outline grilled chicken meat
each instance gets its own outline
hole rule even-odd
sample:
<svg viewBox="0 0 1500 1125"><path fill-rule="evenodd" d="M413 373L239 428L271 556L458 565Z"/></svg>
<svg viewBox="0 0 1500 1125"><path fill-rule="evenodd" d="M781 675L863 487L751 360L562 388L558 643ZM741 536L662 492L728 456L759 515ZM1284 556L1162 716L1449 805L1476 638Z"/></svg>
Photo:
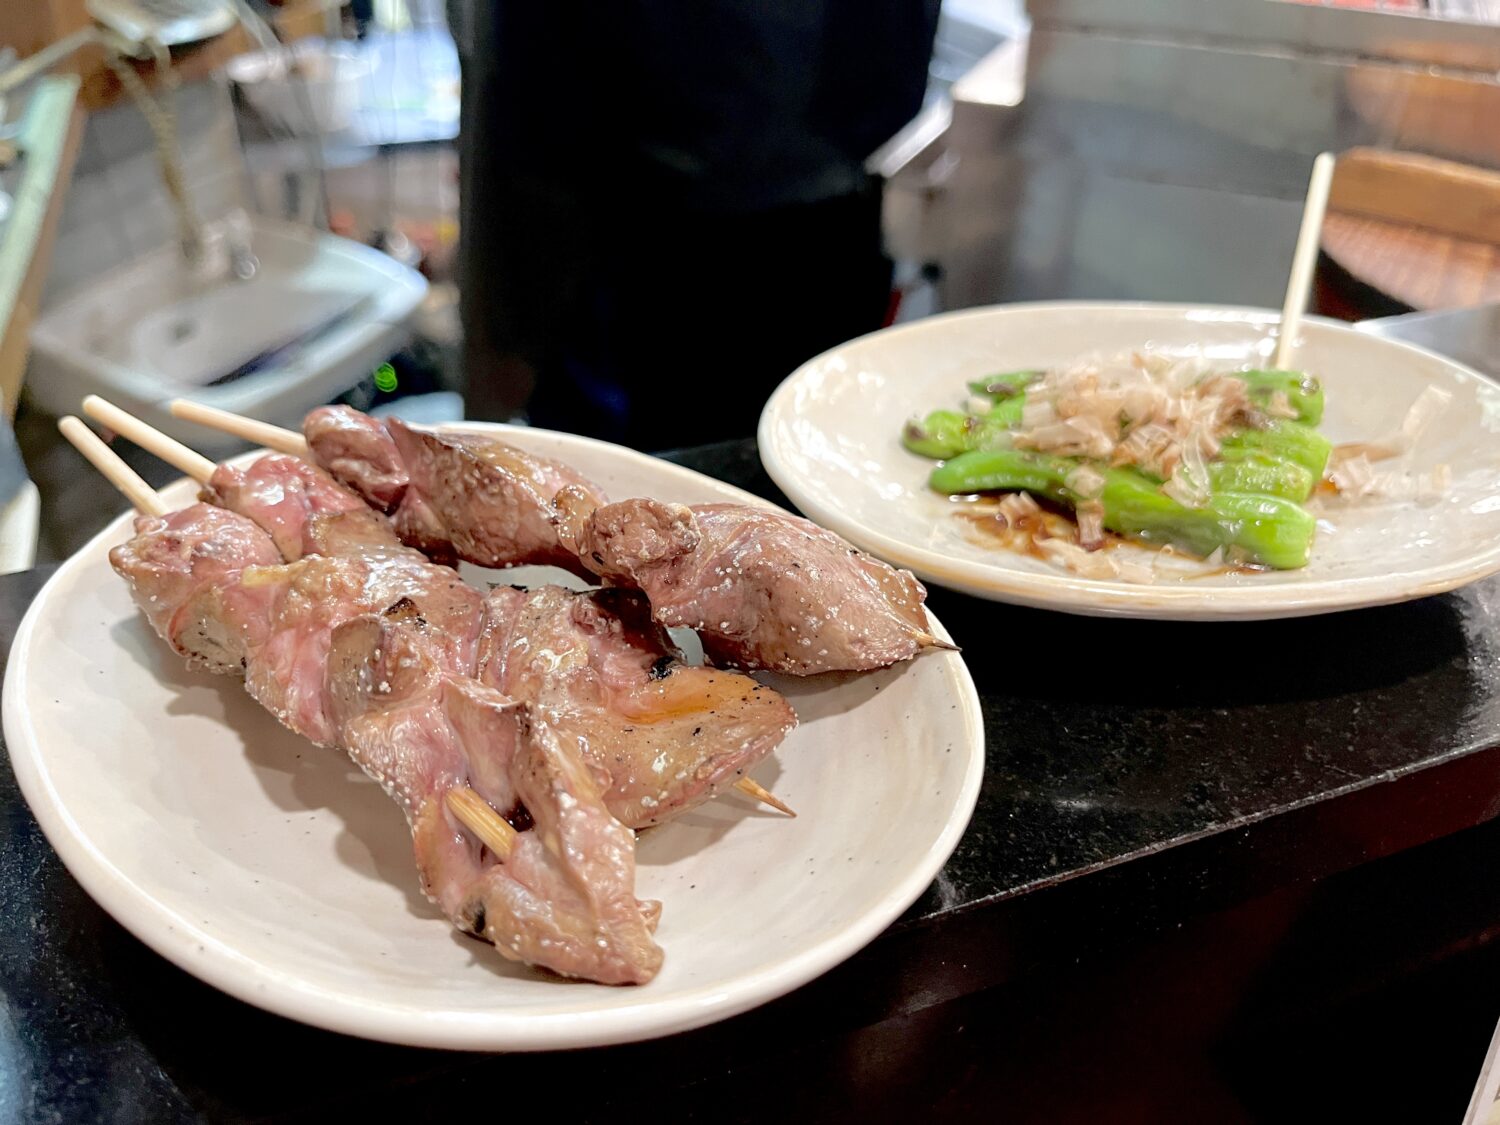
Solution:
<svg viewBox="0 0 1500 1125"><path fill-rule="evenodd" d="M426 650L420 633L379 615L362 615L333 629L327 680L329 703L358 762L408 811L425 891L459 928L490 941L505 956L568 975L612 984L643 983L655 976L664 956L650 935L660 908L635 900L634 835L607 812L601 790L575 748L528 714L528 708L468 679L451 676ZM502 862L453 824L443 798L452 787L468 782L496 808L525 808L535 827L517 834L513 848Z"/></svg>
<svg viewBox="0 0 1500 1125"><path fill-rule="evenodd" d="M644 591L660 624L698 629L710 658L723 667L761 668L800 675L837 670L870 670L910 658L926 647L943 646L931 636L924 608L925 590L909 571L894 569L854 548L839 536L784 512L738 504L709 504L688 508L640 498L609 505L600 490L566 467L515 449L487 434L429 430L392 420L384 423L340 406L310 413L303 428L314 457L377 507L394 501L393 521L402 540L437 557L455 556L488 567L540 561Z"/></svg>
<svg viewBox="0 0 1500 1125"><path fill-rule="evenodd" d="M285 592L282 627L260 664L269 680L260 701L294 718L303 699L272 696L303 680L296 670L305 663L314 682L328 643L321 608L359 594L336 586L354 581L376 592L371 600L388 606L402 596L412 619L432 628L450 672L477 677L515 699L536 704L561 736L571 739L600 776L609 810L628 828L658 824L731 785L777 746L797 720L785 698L742 675L686 666L638 592L617 590L576 593L553 585L529 591L500 587L486 601L446 568L434 567L418 552L400 545L387 521L321 470L300 459L271 454L242 469L220 465L206 491L270 533L289 562L305 555L338 554L360 562L360 567L309 567L306 581L292 581ZM298 728L316 739L311 716Z"/></svg>
<svg viewBox="0 0 1500 1125"><path fill-rule="evenodd" d="M563 464L524 452L487 433L428 429L392 419L383 422L344 407L325 407L310 413L303 426L313 459L374 506L389 512L401 540L437 558L460 558L487 568L546 563L586 575L573 554L559 543L551 518L551 499L565 486L578 487L600 504L606 500L596 486Z"/></svg>
<svg viewBox="0 0 1500 1125"><path fill-rule="evenodd" d="M837 670L871 670L904 660L935 644L923 608L925 590L909 571L897 570L857 550L840 537L804 519L770 509L730 503L684 506L637 498L597 507L587 493L565 488L554 502L560 537L602 580L643 590L659 623L698 630L708 655L716 664L802 675Z"/></svg>
<svg viewBox="0 0 1500 1125"><path fill-rule="evenodd" d="M577 487L604 502L603 494L578 474L560 463L526 453L487 434L439 431L411 426L394 419L387 424L411 480L393 520L402 540L425 551L451 551L456 556L479 566L502 567L526 563L554 565L586 575L571 552L561 545L551 521L551 500L560 488Z"/></svg>
<svg viewBox="0 0 1500 1125"><path fill-rule="evenodd" d="M321 744L340 746L402 806L411 828L425 891L461 929L492 941L503 954L571 976L611 983L641 983L655 976L663 955L649 935L659 907L635 900L633 838L607 811L599 783L571 740L558 737L523 704L450 669L454 662L473 661L481 597L444 569L411 558L310 557L282 566L270 538L242 517L200 504L163 518L141 517L134 538L110 553L153 625L176 650L219 671L245 669L248 690L288 726ZM501 862L465 833L446 808L444 794L457 785L470 785L499 810L523 807L536 829L518 833L513 851Z"/></svg>
<svg viewBox="0 0 1500 1125"><path fill-rule="evenodd" d="M779 693L735 672L686 665L638 591L613 589L576 593L554 585L530 590L502 587L490 593L488 621L480 647L478 679L532 705L560 739L570 739L606 780L608 807L623 823L637 828L656 824L699 803L736 781L780 743L797 721L791 706Z"/></svg>
<svg viewBox="0 0 1500 1125"><path fill-rule="evenodd" d="M270 536L283 559L291 562L308 555L343 555L404 549L387 520L354 493L338 484L328 473L300 458L268 453L242 469L226 463L218 465L203 492L204 499L247 517Z"/></svg>
<svg viewBox="0 0 1500 1125"><path fill-rule="evenodd" d="M245 567L277 565L282 559L270 538L250 521L220 508L200 502L163 518L141 517L136 520L137 538L110 551L111 564L130 582L134 598L155 631L192 665L217 673L242 671L248 630L257 619L256 607L263 596L243 589L236 580Z"/></svg>
<svg viewBox="0 0 1500 1125"><path fill-rule="evenodd" d="M393 440L381 420L348 407L328 406L313 410L304 418L303 433L314 459L338 480L358 493L373 507L387 514L395 509L405 492L409 479Z"/></svg>

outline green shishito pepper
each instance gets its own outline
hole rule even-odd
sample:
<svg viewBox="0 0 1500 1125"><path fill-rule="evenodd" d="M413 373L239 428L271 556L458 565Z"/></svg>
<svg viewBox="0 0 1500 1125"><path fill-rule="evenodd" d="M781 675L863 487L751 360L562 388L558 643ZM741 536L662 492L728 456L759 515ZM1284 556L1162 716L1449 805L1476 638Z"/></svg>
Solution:
<svg viewBox="0 0 1500 1125"><path fill-rule="evenodd" d="M1250 451L1300 465L1311 473L1315 482L1321 478L1332 450L1332 442L1311 427L1297 422L1276 420L1263 429L1247 428L1235 431L1227 435L1222 443L1221 456L1233 456L1232 451Z"/></svg>
<svg viewBox="0 0 1500 1125"><path fill-rule="evenodd" d="M1332 448L1330 441L1310 427L1322 418L1324 403L1323 391L1317 379L1298 371L1256 370L1235 373L1249 384L1252 396L1264 400L1279 390L1300 415L1297 421L1276 419L1263 429L1246 428L1227 434L1219 455L1210 464L1210 485L1215 491L1264 494L1301 502L1307 499L1321 478ZM966 414L951 410L931 412L923 421L909 424L903 436L903 445L913 453L939 460L953 458L967 451L1009 449L1008 432L1019 425L1026 400L1025 388L1043 374L1038 371L1019 371L988 376L968 383L971 392L994 403L985 414Z"/></svg>
<svg viewBox="0 0 1500 1125"><path fill-rule="evenodd" d="M1321 421L1324 410L1324 393L1319 379L1304 372L1288 370L1251 370L1230 373L1246 382L1252 398L1262 405L1268 405L1271 397L1277 391L1284 393L1291 408L1297 411L1295 421L1306 426L1317 426Z"/></svg>
<svg viewBox="0 0 1500 1125"><path fill-rule="evenodd" d="M1233 373L1248 384L1252 397L1265 403L1277 390L1285 394L1289 405L1299 412L1296 420L1274 420L1265 428L1240 430L1226 438L1225 448L1253 450L1268 459L1292 461L1312 472L1315 481L1322 476L1332 444L1313 429L1322 419L1325 397L1319 380L1300 371L1256 370ZM982 439L996 429L1018 427L1026 400L1025 387L1042 375L1033 370L991 376L969 383L969 389L978 396L990 398L994 404L986 414L978 415L985 425L969 424L966 438L953 434L958 443L944 446L954 450L994 447L996 442ZM944 415L959 420L964 416L951 410L929 416Z"/></svg>
<svg viewBox="0 0 1500 1125"><path fill-rule="evenodd" d="M1309 497L1321 475L1321 466L1327 456L1326 443L1320 446L1321 436L1299 427L1277 433L1266 432L1255 436L1233 436L1210 465L1210 486L1216 491L1262 493L1301 502ZM946 460L972 450L994 450L1007 448L1010 427L991 416L968 416L955 411L934 411L921 421L909 424L903 435L903 446L913 453L936 460ZM1308 467L1309 462L1319 466L1317 473ZM1293 456L1283 455L1289 449Z"/></svg>
<svg viewBox="0 0 1500 1125"><path fill-rule="evenodd" d="M990 375L968 382L968 388L974 395L989 398L993 401L998 402L1011 398L1024 397L1025 388L1043 376L1045 372L1041 370L1021 370Z"/></svg>
<svg viewBox="0 0 1500 1125"><path fill-rule="evenodd" d="M1270 495L1215 491L1201 508L1189 508L1163 493L1156 484L1128 469L1098 469L1105 481L1099 497L1105 529L1160 545L1169 543L1205 557L1218 548L1238 548L1251 562L1278 569L1296 569L1306 564L1315 529L1313 516L1293 501ZM1075 508L1083 499L1067 485L1067 478L1081 464L1074 459L1013 450L973 450L954 457L934 470L928 482L935 491L948 495L988 491L1026 491Z"/></svg>
<svg viewBox="0 0 1500 1125"><path fill-rule="evenodd" d="M910 421L903 430L902 443L907 450L918 455L940 460L949 458L974 447L968 430L971 417L956 411L938 410L930 413L920 422Z"/></svg>
<svg viewBox="0 0 1500 1125"><path fill-rule="evenodd" d="M1019 427L1022 420L1022 413L1026 402L1024 393L1015 396L998 400L982 417L988 429L995 430L1009 430Z"/></svg>
<svg viewBox="0 0 1500 1125"><path fill-rule="evenodd" d="M1299 502L1307 501L1319 479L1306 467L1291 460L1271 456L1256 450L1241 447L1221 450L1219 457L1209 463L1210 488L1215 491L1265 494Z"/></svg>
<svg viewBox="0 0 1500 1125"><path fill-rule="evenodd" d="M1316 377L1300 371L1271 369L1255 369L1228 373L1245 381L1252 399L1262 406L1268 405L1272 395L1279 391L1285 395L1289 406L1297 412L1294 421L1309 426L1317 426L1323 417L1325 399L1321 383ZM1025 397L1025 389L1045 374L1039 370L1023 370L997 374L970 381L967 386L972 394L989 399L998 405L1007 403L1014 406L1017 419Z"/></svg>
<svg viewBox="0 0 1500 1125"><path fill-rule="evenodd" d="M1010 446L1011 433L1019 419L1019 407L1014 419L992 413L987 415L969 415L949 410L933 411L920 421L909 422L903 431L902 444L908 451L939 461L969 450Z"/></svg>

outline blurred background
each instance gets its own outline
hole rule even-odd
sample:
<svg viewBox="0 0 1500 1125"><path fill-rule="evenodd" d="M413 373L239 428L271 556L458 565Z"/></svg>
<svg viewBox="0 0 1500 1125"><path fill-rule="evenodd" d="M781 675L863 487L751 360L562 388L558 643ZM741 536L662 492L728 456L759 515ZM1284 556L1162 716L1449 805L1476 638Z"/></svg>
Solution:
<svg viewBox="0 0 1500 1125"><path fill-rule="evenodd" d="M426 422L480 419L574 430L656 452L752 437L765 397L800 364L844 340L896 323L994 302L1097 298L1279 307L1313 157L1338 154L1314 297L1316 311L1424 344L1500 376L1500 0L616 0L608 4L482 0L0 0L0 574L67 557L124 507L58 434L55 419L97 392L216 458L236 449L170 417L164 404L180 396L288 427L329 401ZM1160 923L1132 893L1102 919L1088 898L1062 911L1085 966L1063 987L1021 971L999 991L951 1000L849 1037L844 1087L827 1073L828 1050L773 1043L748 1098L744 1067L691 1074L707 1121L736 1105L795 1106L858 1087L876 1116L971 1096L975 1119L1018 1091L1100 1107L1073 1120L1160 1121L1174 1106L1215 1107L1198 1120L1431 1120L1430 1090L1471 1082L1494 1018L1493 855L1500 830L1491 822L1315 889L1291 857L1272 858L1279 889L1180 929L1154 952L1116 938ZM1459 666L1494 656L1493 644L1450 639L1483 628L1444 602L1427 617L1427 648ZM316 1114L333 1068L313 1050L297 1068ZM493 1098L444 1060L437 1066L447 1098ZM175 472L122 441L119 452L156 485ZM432 1087L398 1080L369 1095L411 1106ZM1209 901L1245 874L1218 870L1188 895ZM1453 796L1437 783L1412 814L1419 826ZM1373 817L1348 839L1405 839ZM754 448L742 441L723 455L754 465ZM554 1062L549 1090L577 1064ZM994 956L976 943L946 957ZM1477 805L1488 780L1464 783Z"/></svg>
<svg viewBox="0 0 1500 1125"><path fill-rule="evenodd" d="M594 8L468 0L26 0L0 9L0 387L13 430L0 426L0 570L67 555L117 508L55 437L54 418L97 391L172 431L163 403L182 395L287 426L330 400L430 421L476 418L572 429L654 451L751 436L767 393L801 362L844 340L895 322L998 301L1091 297L1278 306L1312 156L1326 148L1340 154L1317 288L1317 309L1382 331L1437 338L1460 359L1494 365L1496 329L1486 310L1500 295L1500 4L1487 0L1303 3L1280 0L719 0L686 6L635 0ZM163 467L130 452L147 476L162 480ZM205 431L178 432L204 448Z"/></svg>

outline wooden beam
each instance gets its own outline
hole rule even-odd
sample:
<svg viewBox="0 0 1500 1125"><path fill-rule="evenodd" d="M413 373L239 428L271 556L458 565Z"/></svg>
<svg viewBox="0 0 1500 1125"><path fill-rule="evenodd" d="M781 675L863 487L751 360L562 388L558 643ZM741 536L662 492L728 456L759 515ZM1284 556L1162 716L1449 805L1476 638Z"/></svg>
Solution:
<svg viewBox="0 0 1500 1125"><path fill-rule="evenodd" d="M1422 155L1356 148L1339 155L1329 205L1331 212L1407 225L1469 241L1500 245L1500 172Z"/></svg>

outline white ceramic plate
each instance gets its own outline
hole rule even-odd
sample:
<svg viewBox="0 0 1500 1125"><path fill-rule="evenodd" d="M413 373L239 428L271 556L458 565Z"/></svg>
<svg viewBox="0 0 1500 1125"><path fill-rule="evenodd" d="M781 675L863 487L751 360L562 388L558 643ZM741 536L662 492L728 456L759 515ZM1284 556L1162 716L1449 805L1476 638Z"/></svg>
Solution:
<svg viewBox="0 0 1500 1125"><path fill-rule="evenodd" d="M1313 502L1320 523L1309 566L1299 571L1257 574L1224 573L1205 566L1185 566L1150 585L1082 578L1045 562L977 541L952 503L924 486L933 463L904 451L898 438L905 420L936 408L961 406L967 381L992 372L1063 364L1089 354L1108 354L1149 347L1207 357L1226 366L1270 362L1278 314L1250 309L1070 302L1005 306L953 313L877 332L834 349L800 367L770 398L758 427L761 456L771 477L809 517L928 580L986 598L1086 614L1187 619L1251 619L1304 615L1407 600L1449 590L1500 571L1500 389L1471 370L1420 348L1371 336L1320 318L1306 323L1297 365L1322 377L1327 399L1323 430L1335 443L1375 438L1393 431L1423 389L1434 383L1452 391L1454 401L1424 435L1412 459L1417 472L1445 462L1453 472L1453 486L1437 504L1389 500ZM1132 545L1122 549L1150 562L1151 549Z"/></svg>
<svg viewBox="0 0 1500 1125"><path fill-rule="evenodd" d="M793 821L728 795L641 837L637 893L665 904L658 936L667 958L659 978L640 988L618 988L545 979L460 936L419 893L408 835L398 809L341 754L320 750L284 730L229 678L189 672L150 630L107 563L106 550L129 534L123 516L62 567L36 599L17 634L4 687L4 732L20 787L52 845L84 888L137 937L191 973L248 1002L308 1023L371 1038L427 1046L519 1050L599 1045L666 1034L710 1023L783 994L839 963L875 937L926 888L954 847L972 812L984 762L981 717L973 682L957 654L929 654L906 665L868 675L772 681L792 698L802 725L755 773L801 814ZM514 443L570 462L617 497L645 494L681 501L759 500L705 476L616 446L571 436L523 429L509 431ZM193 491L184 480L167 491L172 503L187 503Z"/></svg>

